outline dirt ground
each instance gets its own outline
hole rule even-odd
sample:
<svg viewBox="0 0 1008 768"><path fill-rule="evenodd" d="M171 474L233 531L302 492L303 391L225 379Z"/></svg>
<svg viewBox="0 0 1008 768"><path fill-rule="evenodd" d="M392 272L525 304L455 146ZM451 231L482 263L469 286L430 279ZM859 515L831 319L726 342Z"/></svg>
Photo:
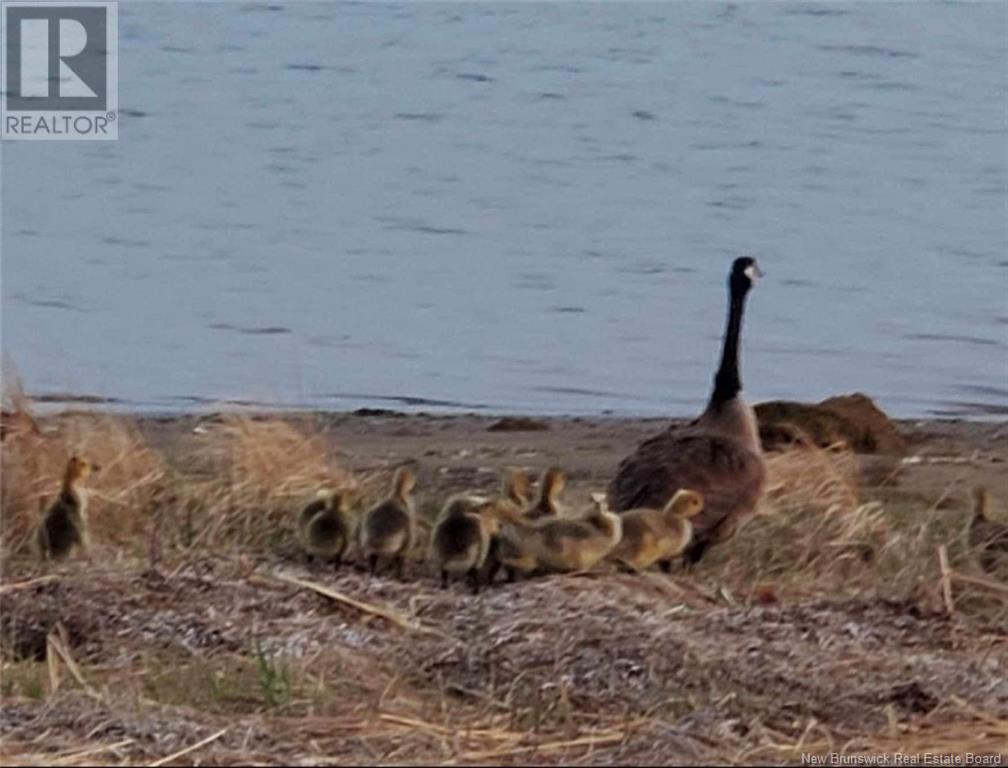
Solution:
<svg viewBox="0 0 1008 768"><path fill-rule="evenodd" d="M856 456L858 509L877 502L878 516L944 516L953 568L994 587L974 590L956 582L951 612L932 570L933 548L924 546L927 568L905 570L903 577L833 579L826 558L805 565L787 582L746 547L745 537L782 534L755 521L694 573L626 575L611 570L502 583L471 597L461 583L443 591L421 563L412 564L403 582L382 574L371 581L359 567L307 566L281 530L275 546L250 551L193 547L152 560L97 541L92 562L75 558L44 572L29 557L8 557L0 584L0 740L3 764L138 764L383 764L609 764L800 763L803 754L974 753L1008 757L1008 605L996 579L976 572L957 540L968 518L971 488L984 483L1000 503L1008 499L1008 423L899 422L906 452ZM562 466L571 480L564 500L573 508L604 487L620 458L668 420L553 418L501 423L498 417L367 414L285 414L283 420L307 432L321 434L342 466L358 475L386 474L404 462L418 468L420 503L429 512L451 491L496 489L502 468ZM152 449L184 468L216 416L140 418L138 427ZM891 539L909 548L907 526Z"/></svg>

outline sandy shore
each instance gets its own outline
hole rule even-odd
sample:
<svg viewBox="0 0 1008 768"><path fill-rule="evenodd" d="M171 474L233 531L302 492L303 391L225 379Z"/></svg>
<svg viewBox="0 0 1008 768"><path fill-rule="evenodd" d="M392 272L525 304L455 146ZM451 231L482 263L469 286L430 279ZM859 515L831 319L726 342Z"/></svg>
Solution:
<svg viewBox="0 0 1008 768"><path fill-rule="evenodd" d="M368 470L415 461L434 496L472 486L488 490L498 484L501 468L520 466L534 470L557 464L569 474L571 491L587 500L589 492L603 489L619 463L640 441L671 424L686 423L681 419L634 419L599 417L502 417L479 415L434 415L368 411L349 413L261 413L256 418L284 420L313 431L321 430L349 470ZM909 444L905 455L862 454L858 456L863 490L869 498L909 500L958 508L967 504L970 490L976 484L986 484L995 495L1008 498L1008 421L927 420L894 422ZM151 444L169 455L185 455L198 441L199 427L213 424L216 416L138 417L138 424Z"/></svg>

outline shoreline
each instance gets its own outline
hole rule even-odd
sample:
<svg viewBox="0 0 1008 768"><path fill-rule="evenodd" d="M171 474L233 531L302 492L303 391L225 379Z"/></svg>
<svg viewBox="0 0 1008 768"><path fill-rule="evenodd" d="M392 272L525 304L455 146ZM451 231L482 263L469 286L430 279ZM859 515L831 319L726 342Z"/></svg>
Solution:
<svg viewBox="0 0 1008 768"><path fill-rule="evenodd" d="M116 399L85 395L57 399L41 396L28 396L35 414L43 418L73 413L94 414L104 413L141 420L164 420L206 417L222 414L240 414L255 417L270 417L285 418L310 415L320 415L328 417L359 416L384 416L392 418L527 418L546 421L572 419L630 421L667 421L674 424L687 423L698 415L703 405L693 414L624 412L611 410L576 412L543 411L473 406L445 406L422 404L402 407L362 406L355 408L330 408L297 404L288 405L255 401L221 400L190 407L168 408L148 408ZM933 414L921 416L888 416L893 423L902 427L923 424L959 423L985 425L1008 425L1008 407L1003 411L962 414ZM765 401L751 402L755 406Z"/></svg>
<svg viewBox="0 0 1008 768"><path fill-rule="evenodd" d="M118 416L134 424L151 447L167 457L183 456L196 449L207 431L231 416L242 416L255 421L287 423L307 435L319 436L347 470L354 472L412 462L432 481L434 494L443 495L469 485L487 490L497 487L501 471L517 465L534 472L553 464L562 467L570 476L569 492L586 503L591 492L604 489L620 461L640 442L670 425L682 426L689 418L600 416L515 416L511 415L410 413L381 409L360 409L349 412L305 411L219 411L185 414ZM866 498L899 499L966 509L973 484L985 484L997 498L1008 498L1008 420L987 422L947 419L895 420L891 422L906 442L905 450L897 452L855 452L862 489ZM65 413L39 417L44 429L46 422L75 415Z"/></svg>
<svg viewBox="0 0 1008 768"><path fill-rule="evenodd" d="M151 403L95 394L54 391L26 394L38 413L47 415L72 411L108 410L118 415L141 418L160 418L183 417L218 412L231 412L282 415L304 413L342 414L383 413L411 416L462 416L564 418L666 419L689 421L703 410L707 396L697 398L694 404L685 407L686 400L668 401L666 408L642 409L590 408L561 411L544 407L495 405L407 395L356 395L332 396L333 404L294 402L289 403L235 397L215 399L198 396L166 398ZM1008 423L1008 404L947 400L920 413L907 415L884 411L896 423L943 421L987 423ZM776 399L757 399L746 396L752 406ZM166 405L164 400L175 400L179 405ZM820 401L795 400L802 403L813 404Z"/></svg>

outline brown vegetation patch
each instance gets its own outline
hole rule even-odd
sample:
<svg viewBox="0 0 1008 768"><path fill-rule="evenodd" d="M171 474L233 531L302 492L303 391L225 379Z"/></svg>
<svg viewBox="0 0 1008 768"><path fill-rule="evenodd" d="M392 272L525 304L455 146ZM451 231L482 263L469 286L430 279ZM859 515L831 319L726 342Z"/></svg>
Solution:
<svg viewBox="0 0 1008 768"><path fill-rule="evenodd" d="M765 450L773 450L801 441L806 441L823 448L841 441L853 450L864 453L900 453L906 450L906 442L890 419L865 394L855 394L831 397L815 405L789 401L771 401L758 404L755 409Z"/></svg>
<svg viewBox="0 0 1008 768"><path fill-rule="evenodd" d="M539 431L545 431L549 429L549 425L541 421L526 417L519 417L507 416L496 421L486 429L490 432L516 432Z"/></svg>

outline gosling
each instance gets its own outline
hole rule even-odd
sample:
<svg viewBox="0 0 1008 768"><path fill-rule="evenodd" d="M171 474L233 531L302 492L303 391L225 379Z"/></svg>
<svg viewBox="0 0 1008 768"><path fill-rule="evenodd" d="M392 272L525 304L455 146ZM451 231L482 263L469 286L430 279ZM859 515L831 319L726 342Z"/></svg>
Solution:
<svg viewBox="0 0 1008 768"><path fill-rule="evenodd" d="M988 573L1008 575L1008 525L988 519L989 494L985 487L977 487L974 491L974 513L970 524L969 535L970 546L976 553L981 568Z"/></svg>
<svg viewBox="0 0 1008 768"><path fill-rule="evenodd" d="M514 517L509 520L511 524L502 529L502 538L528 561L534 563L533 569L540 568L550 572L588 571L609 554L620 541L622 534L622 521L620 516L609 511L604 500L600 499L590 511L580 518L545 518L532 522L521 517Z"/></svg>
<svg viewBox="0 0 1008 768"><path fill-rule="evenodd" d="M334 562L335 567L339 567L353 536L354 524L352 509L352 496L349 490L323 491L319 498L306 506L301 512L299 529L301 541L310 562L316 557Z"/></svg>
<svg viewBox="0 0 1008 768"><path fill-rule="evenodd" d="M75 455L69 460L65 470L61 492L58 497L45 513L36 533L35 540L37 552L42 560L61 559L69 554L74 547L79 547L86 557L90 557L90 541L87 517L87 493L81 486L82 481L100 468Z"/></svg>
<svg viewBox="0 0 1008 768"><path fill-rule="evenodd" d="M531 497L531 484L528 476L522 469L516 469L506 474L502 482L502 498L522 510L529 505Z"/></svg>
<svg viewBox="0 0 1008 768"><path fill-rule="evenodd" d="M380 558L384 558L395 564L397 577L401 579L405 556L411 550L416 531L416 515L412 492L416 484L416 478L413 472L406 468L400 468L395 474L391 495L367 511L360 526L360 552L367 559L370 576L375 574Z"/></svg>
<svg viewBox="0 0 1008 768"><path fill-rule="evenodd" d="M449 577L467 576L473 594L478 594L480 582L479 573L485 562L491 545L491 537L500 530L495 502L457 494L448 500L432 532L429 560L435 569L440 572L442 588L447 588Z"/></svg>
<svg viewBox="0 0 1008 768"><path fill-rule="evenodd" d="M634 571L643 571L658 563L662 571L669 572L673 558L683 553L692 540L693 529L689 519L698 514L704 507L703 495L691 490L679 489L662 509L641 508L622 513L622 539L609 555L610 559Z"/></svg>
<svg viewBox="0 0 1008 768"><path fill-rule="evenodd" d="M566 477L560 469L555 467L551 467L543 472L539 481L539 493L536 503L525 510L524 517L528 520L536 520L546 517L560 515L561 509L558 500L566 485Z"/></svg>
<svg viewBox="0 0 1008 768"><path fill-rule="evenodd" d="M519 518L529 522L557 516L560 510L558 499L566 484L566 477L560 469L552 467L544 471L539 481L539 494L534 504L529 505L528 500L530 489L525 484L525 502L518 504L521 498L515 499L518 509L500 509L505 516L504 524L493 539L488 560L487 581L492 584L497 573L502 566L506 569L508 582L513 582L519 573L526 577L539 567L535 557L528 549L520 545L521 534L516 529L517 523L508 524L507 520ZM514 499L509 490L506 480L505 489L507 497Z"/></svg>

